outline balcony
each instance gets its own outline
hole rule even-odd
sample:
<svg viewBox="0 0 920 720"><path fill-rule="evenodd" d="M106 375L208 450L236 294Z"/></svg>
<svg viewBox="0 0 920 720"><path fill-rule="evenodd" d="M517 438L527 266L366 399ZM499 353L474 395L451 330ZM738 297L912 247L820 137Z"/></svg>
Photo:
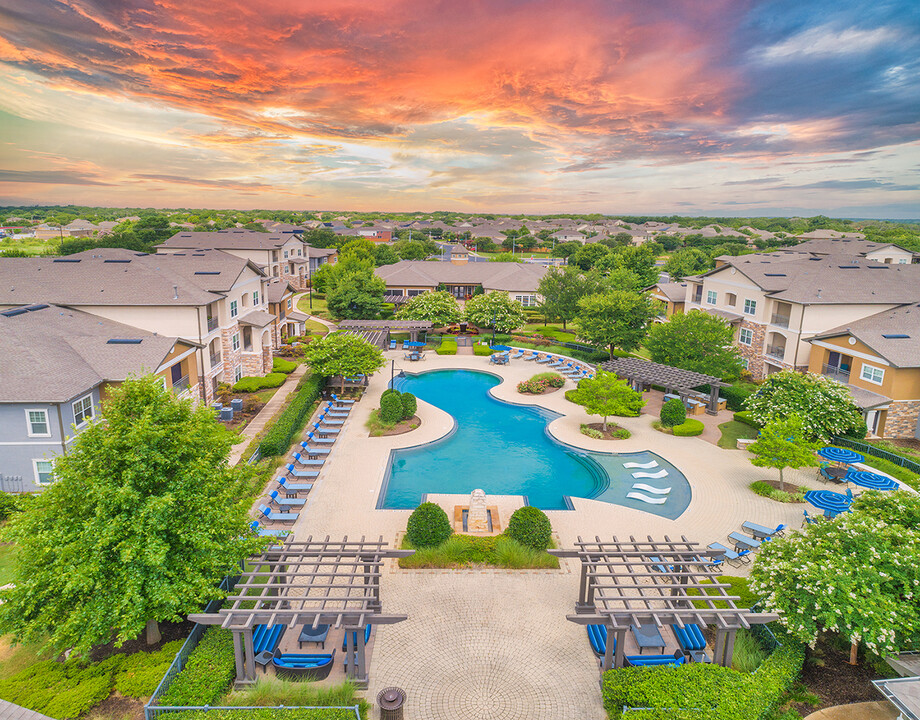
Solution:
<svg viewBox="0 0 920 720"><path fill-rule="evenodd" d="M791 317L787 316L778 314L774 314L771 319L771 324L780 327L785 328L789 328L790 318Z"/></svg>
<svg viewBox="0 0 920 720"><path fill-rule="evenodd" d="M218 366L222 363L222 358L220 354L213 354L209 356L210 362L210 366L212 370Z"/></svg>
<svg viewBox="0 0 920 720"><path fill-rule="evenodd" d="M207 328L208 332L212 332L218 328L218 317L207 317Z"/></svg>
<svg viewBox="0 0 920 720"><path fill-rule="evenodd" d="M180 393L188 389L190 385L189 377L188 375L184 375L172 383L172 388L176 393Z"/></svg>
<svg viewBox="0 0 920 720"><path fill-rule="evenodd" d="M766 348L765 354L769 357L782 361L784 359L786 347L785 346L767 345Z"/></svg>
<svg viewBox="0 0 920 720"><path fill-rule="evenodd" d="M850 369L843 369L837 366L833 366L824 364L822 370L822 374L827 377L831 378L845 384L849 383L850 373Z"/></svg>

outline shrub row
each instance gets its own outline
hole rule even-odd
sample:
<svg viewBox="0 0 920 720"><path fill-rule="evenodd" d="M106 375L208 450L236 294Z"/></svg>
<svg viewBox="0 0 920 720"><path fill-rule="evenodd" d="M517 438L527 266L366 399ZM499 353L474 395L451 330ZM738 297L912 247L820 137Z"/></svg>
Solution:
<svg viewBox="0 0 920 720"><path fill-rule="evenodd" d="M758 495L778 502L789 503L799 503L804 502L804 493L808 488L801 487L798 494L780 490L763 481L755 481L750 486L751 490Z"/></svg>
<svg viewBox="0 0 920 720"><path fill-rule="evenodd" d="M391 424L397 423L401 420L407 420L411 418L415 415L417 408L417 399L412 393L401 393L395 389L391 388L384 391L381 397L379 417L381 422Z"/></svg>
<svg viewBox="0 0 920 720"><path fill-rule="evenodd" d="M435 351L439 355L457 355L457 344L456 340L451 338L449 339L446 338L442 340L440 347Z"/></svg>
<svg viewBox="0 0 920 720"><path fill-rule="evenodd" d="M474 355L479 356L490 356L493 352L490 346L481 343L473 344L473 349Z"/></svg>
<svg viewBox="0 0 920 720"><path fill-rule="evenodd" d="M294 394L294 398L288 405L271 427L259 445L262 457L282 455L288 450L296 434L301 431L311 411L314 401L318 398L325 383L326 379L320 376L310 375L303 378Z"/></svg>
<svg viewBox="0 0 920 720"><path fill-rule="evenodd" d="M781 646L768 657L755 672L747 674L712 664L694 663L677 667L643 667L612 670L604 674L602 691L604 703L611 718L622 718L622 707L640 707L651 709L630 711L627 716L631 720L681 720L704 717L708 720L756 720L775 708L785 692L797 678L802 668L804 654L801 648ZM703 710L703 715L690 709Z"/></svg>
<svg viewBox="0 0 920 720"><path fill-rule="evenodd" d="M217 627L211 627L204 634L198 644L189 656L184 667L175 677L165 693L156 702L162 706L201 706L213 704L228 688L235 675L235 664L232 632Z"/></svg>
<svg viewBox="0 0 920 720"><path fill-rule="evenodd" d="M739 411L734 413L733 418L736 421L748 425L757 429L761 429L763 426L754 419L750 411Z"/></svg>
<svg viewBox="0 0 920 720"><path fill-rule="evenodd" d="M273 360L272 371L280 373L288 374L294 371L297 367L297 363L292 362L276 356Z"/></svg>
<svg viewBox="0 0 920 720"><path fill-rule="evenodd" d="M672 429L674 435L684 437L701 435L705 428L703 422L692 418L688 418L681 424L675 425Z"/></svg>
<svg viewBox="0 0 920 720"><path fill-rule="evenodd" d="M742 411L744 406L744 401L755 391L741 386L732 385L726 387L720 388L719 392L721 397L725 398L727 409L734 411Z"/></svg>
<svg viewBox="0 0 920 720"><path fill-rule="evenodd" d="M201 711L187 711L170 714L170 720L355 720L354 710L345 708L323 708L271 708L249 709L228 709Z"/></svg>
<svg viewBox="0 0 920 720"><path fill-rule="evenodd" d="M282 372L272 372L263 377L251 376L243 377L233 385L233 391L238 393L243 392L249 393L259 391L265 389L278 387L284 383L287 378L286 374Z"/></svg>

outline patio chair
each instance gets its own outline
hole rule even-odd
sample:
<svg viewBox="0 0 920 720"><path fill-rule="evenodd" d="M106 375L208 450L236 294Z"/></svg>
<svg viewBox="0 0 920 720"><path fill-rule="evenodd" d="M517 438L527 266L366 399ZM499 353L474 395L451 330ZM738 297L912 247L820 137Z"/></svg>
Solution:
<svg viewBox="0 0 920 720"><path fill-rule="evenodd" d="M286 464L286 474L293 478L302 479L314 479L318 477L319 473L317 470L302 470L296 469L294 464ZM318 461L302 459L304 460L298 460L299 463L307 465L318 466L323 464L324 460L316 460Z"/></svg>
<svg viewBox="0 0 920 720"><path fill-rule="evenodd" d="M717 542L713 542L706 547L711 550L717 551L721 553L721 557L730 565L736 567L750 562L749 551L744 551L736 552Z"/></svg>
<svg viewBox="0 0 920 720"><path fill-rule="evenodd" d="M671 665L678 666L684 664L685 660L684 653L680 650L676 650L673 655L638 655L625 657L625 667L636 666L658 666Z"/></svg>
<svg viewBox="0 0 920 720"><path fill-rule="evenodd" d="M737 532L733 532L728 534L728 539L734 543L736 552L742 550L755 550L759 548L763 542L769 541L769 537L762 541L757 540L742 533Z"/></svg>
<svg viewBox="0 0 920 720"><path fill-rule="evenodd" d="M330 654L324 654L280 653L277 649L272 661L277 676L285 679L297 681L306 680L322 680L328 676L334 665L335 650Z"/></svg>
<svg viewBox="0 0 920 720"><path fill-rule="evenodd" d="M807 509L803 509L803 513L804 517L802 525L803 528L807 524L811 524L819 522L821 516L810 516L807 511Z"/></svg>
<svg viewBox="0 0 920 720"><path fill-rule="evenodd" d="M309 460L318 459L322 456L328 456L332 451L332 449L324 447L322 448L309 446L306 441L300 443L301 452L295 453L294 457L295 461L301 464L305 464L301 458L305 455Z"/></svg>
<svg viewBox="0 0 920 720"><path fill-rule="evenodd" d="M265 528L261 527L257 519L250 523L250 529L260 537L269 537L282 538L287 536L290 532L290 530Z"/></svg>
<svg viewBox="0 0 920 720"><path fill-rule="evenodd" d="M606 647L608 639L608 633L606 625L592 624L586 626L589 641L594 652L597 656L602 657L606 654ZM613 653L616 649L616 639L614 636L613 641Z"/></svg>
<svg viewBox="0 0 920 720"><path fill-rule="evenodd" d="M390 340L389 349L392 350L396 350L397 348L397 344L396 340Z"/></svg>
<svg viewBox="0 0 920 720"><path fill-rule="evenodd" d="M342 652L347 652L347 637L349 632L351 632L354 646L357 647L357 631L348 631L346 630L342 643ZM371 634L372 625L369 624L365 626L364 633L364 640L365 646L368 642Z"/></svg>
<svg viewBox="0 0 920 720"><path fill-rule="evenodd" d="M537 364L544 364L549 363L553 360L553 356L552 356L548 354L543 357L536 360Z"/></svg>
<svg viewBox="0 0 920 720"><path fill-rule="evenodd" d="M553 368L557 368L564 367L565 364L562 358L556 358L548 364L548 367Z"/></svg>
<svg viewBox="0 0 920 720"><path fill-rule="evenodd" d="M342 407L336 407L333 403L329 402L324 409L324 413L334 417L347 417L350 411L350 406Z"/></svg>
<svg viewBox="0 0 920 720"><path fill-rule="evenodd" d="M525 351L522 349L517 349L516 353L510 356L510 359L518 359L522 357L523 357Z"/></svg>
<svg viewBox="0 0 920 720"><path fill-rule="evenodd" d="M330 445L335 442L335 438L328 438L318 437L313 431L309 431L307 435L307 442L311 442L324 445Z"/></svg>
<svg viewBox="0 0 920 720"><path fill-rule="evenodd" d="M341 428L337 428L327 427L321 426L318 422L313 424L314 431L322 435L336 435L341 432Z"/></svg>
<svg viewBox="0 0 920 720"><path fill-rule="evenodd" d="M266 504L259 504L259 511L266 520L270 522L287 522L294 523L298 518L300 513L286 513L274 512Z"/></svg>
<svg viewBox="0 0 920 720"><path fill-rule="evenodd" d="M671 625L673 631L679 645L686 655L704 650L706 646L706 641L698 625L692 623L688 623L681 627L675 623Z"/></svg>
<svg viewBox="0 0 920 720"><path fill-rule="evenodd" d="M304 506L306 502L306 498L282 498L277 490L274 490L269 493L269 505L275 504L279 509L292 508L296 507L299 508Z"/></svg>
<svg viewBox="0 0 920 720"><path fill-rule="evenodd" d="M313 487L313 483L292 483L286 478L280 477L276 479L278 485L278 489L287 493L310 492ZM309 471L309 474L315 476L319 473L315 471Z"/></svg>
<svg viewBox="0 0 920 720"><path fill-rule="evenodd" d="M330 426L341 426L344 424L344 420L328 417L326 413L324 412L318 417L318 421Z"/></svg>
<svg viewBox="0 0 920 720"><path fill-rule="evenodd" d="M357 401L354 399L345 399L339 398L334 392L331 396L333 402L334 402L338 405L352 405Z"/></svg>
<svg viewBox="0 0 920 720"><path fill-rule="evenodd" d="M780 523L774 530L769 528L749 521L742 522L742 528L752 534L754 538L759 540L764 539L769 539L776 536L782 536L786 526Z"/></svg>
<svg viewBox="0 0 920 720"><path fill-rule="evenodd" d="M529 356L525 356L523 359L526 361L531 361L535 360L539 357L539 353L536 351L532 351L531 355Z"/></svg>

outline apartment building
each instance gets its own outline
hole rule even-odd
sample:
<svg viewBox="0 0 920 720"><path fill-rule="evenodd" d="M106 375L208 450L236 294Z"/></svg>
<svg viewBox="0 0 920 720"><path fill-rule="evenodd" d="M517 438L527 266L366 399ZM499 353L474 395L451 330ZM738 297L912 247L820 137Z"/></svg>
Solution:
<svg viewBox="0 0 920 720"><path fill-rule="evenodd" d="M269 312L277 318L275 326L278 337L278 346L284 338L303 335L305 331L305 323L308 318L306 314L299 312L294 305L295 289L291 284L274 278L267 284L267 296L269 307Z"/></svg>
<svg viewBox="0 0 920 720"><path fill-rule="evenodd" d="M246 375L264 375L271 369L276 319L268 310L265 273L250 261L215 249L186 254L150 255L122 249L96 249L60 258L0 258L0 311L39 303L52 303L161 335L188 341L196 345L197 384L189 388L194 396L211 403L218 382L232 383Z"/></svg>
<svg viewBox="0 0 920 720"><path fill-rule="evenodd" d="M812 344L806 340L827 331L920 300L920 266L909 264L888 264L854 256L831 255L819 256L803 253L778 252L719 258L722 265L697 277L687 278L686 310L699 309L721 317L736 328L735 340L746 366L756 380L783 369L807 370L811 363Z"/></svg>
<svg viewBox="0 0 920 720"><path fill-rule="evenodd" d="M73 440L99 416L100 404L111 386L119 384L132 375L155 374L181 397L190 395L199 384L196 343L143 330L71 308L43 303L19 307L0 312L0 437L0 490L7 492L36 492L52 482L52 466L54 458L67 452Z"/></svg>
<svg viewBox="0 0 920 720"><path fill-rule="evenodd" d="M686 299L687 289L686 283L672 282L659 282L644 289L654 301L658 311L655 320L662 323L673 314L683 313Z"/></svg>
<svg viewBox="0 0 920 720"><path fill-rule="evenodd" d="M911 251L892 243L878 243L864 240L861 236L857 237L842 234L838 237L819 237L809 239L783 251L792 252L806 252L816 256L841 255L855 255L870 260L887 264L908 264L920 261L920 254Z"/></svg>

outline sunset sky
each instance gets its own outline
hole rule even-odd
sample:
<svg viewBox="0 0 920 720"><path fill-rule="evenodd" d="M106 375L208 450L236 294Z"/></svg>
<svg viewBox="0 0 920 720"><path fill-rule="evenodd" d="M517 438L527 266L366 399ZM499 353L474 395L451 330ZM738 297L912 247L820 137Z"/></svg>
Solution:
<svg viewBox="0 0 920 720"><path fill-rule="evenodd" d="M848 2L844 0L568 0L367 1L320 0L0 0L0 204L61 203L120 206L323 209L768 215L803 214L896 218L920 218L920 1Z"/></svg>

